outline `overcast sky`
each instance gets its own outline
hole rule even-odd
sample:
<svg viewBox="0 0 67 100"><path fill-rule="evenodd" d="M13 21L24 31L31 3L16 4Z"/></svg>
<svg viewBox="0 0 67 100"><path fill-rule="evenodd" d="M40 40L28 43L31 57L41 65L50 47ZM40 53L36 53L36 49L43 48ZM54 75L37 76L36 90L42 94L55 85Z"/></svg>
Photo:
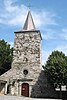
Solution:
<svg viewBox="0 0 67 100"><path fill-rule="evenodd" d="M17 31L22 29L28 12L28 6L30 1L31 7L31 11L33 18L36 28L40 30L41 31L42 39L42 63L43 65L46 61L49 55L52 51L56 50L63 51L67 56L67 0L0 0L0 39L4 39L5 41L10 43L13 47L14 39L14 31Z"/></svg>

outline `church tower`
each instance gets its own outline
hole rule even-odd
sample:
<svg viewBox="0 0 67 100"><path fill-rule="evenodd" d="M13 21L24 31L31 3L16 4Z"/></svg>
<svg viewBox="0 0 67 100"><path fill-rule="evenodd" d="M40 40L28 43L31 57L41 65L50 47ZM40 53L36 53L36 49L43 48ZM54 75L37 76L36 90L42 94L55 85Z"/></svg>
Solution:
<svg viewBox="0 0 67 100"><path fill-rule="evenodd" d="M29 11L23 28L21 31L15 32L14 48L13 57L13 59L12 68L17 70L18 73L18 71L20 72L17 78L18 80L19 78L19 82L22 80L22 93L20 94L25 95L23 92L24 92L23 89L24 86L23 85L28 84L29 86L28 88L28 86L26 87L30 90L26 91L28 92L27 96L31 96L32 87L36 82L38 79L39 75L41 71L41 34L39 30L36 30L33 20L32 16L30 11Z"/></svg>
<svg viewBox="0 0 67 100"><path fill-rule="evenodd" d="M15 34L14 42L14 46L13 57L12 68L1 76L0 75L0 80L4 82L5 84L4 83L4 88L5 94L10 93L8 94L15 95L23 96L32 97L39 97L41 94L41 90L40 85L42 85L41 82L42 84L42 80L43 79L39 78L41 71L41 41L42 37L41 39L41 34L39 30L36 30L33 20L32 16L30 11L29 11L23 28L21 31L14 32Z"/></svg>
<svg viewBox="0 0 67 100"><path fill-rule="evenodd" d="M23 28L21 31L15 32L14 47L13 57L13 61L12 68L17 68L22 69L26 68L24 69L32 69L36 70L37 67L38 69L41 68L41 34L39 30L36 30L33 20L32 16L30 11L29 11Z"/></svg>

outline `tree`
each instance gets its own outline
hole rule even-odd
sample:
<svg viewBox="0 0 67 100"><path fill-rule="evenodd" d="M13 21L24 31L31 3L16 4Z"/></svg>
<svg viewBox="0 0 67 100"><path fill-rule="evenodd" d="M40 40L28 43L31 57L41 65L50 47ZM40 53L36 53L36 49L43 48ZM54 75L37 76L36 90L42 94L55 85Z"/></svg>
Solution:
<svg viewBox="0 0 67 100"><path fill-rule="evenodd" d="M64 53L57 51L53 51L55 52L51 52L53 53L49 56L45 66L44 69L46 69L47 77L51 85L55 86L54 87L63 85L67 85L67 58Z"/></svg>
<svg viewBox="0 0 67 100"><path fill-rule="evenodd" d="M0 76L2 74L11 68L12 56L13 52L13 48L10 48L10 44L9 44L3 40L0 40Z"/></svg>

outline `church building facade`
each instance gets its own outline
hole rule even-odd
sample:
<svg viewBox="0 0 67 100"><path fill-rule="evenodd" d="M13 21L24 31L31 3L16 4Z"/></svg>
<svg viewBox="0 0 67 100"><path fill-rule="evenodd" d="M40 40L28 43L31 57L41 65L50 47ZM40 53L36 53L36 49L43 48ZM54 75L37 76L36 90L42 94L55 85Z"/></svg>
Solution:
<svg viewBox="0 0 67 100"><path fill-rule="evenodd" d="M0 77L0 93L5 94L15 95L31 97L39 97L41 95L42 91L41 87L42 83L42 79L39 79L39 78L41 71L42 68L41 61L41 34L39 30L36 30L33 20L32 16L30 11L29 11L23 28L21 31L14 32L15 34L14 44L13 59L12 65L11 69L6 72L2 75ZM37 81L40 80L40 82Z"/></svg>
<svg viewBox="0 0 67 100"><path fill-rule="evenodd" d="M13 55L13 59L11 67L12 68L0 76L0 94L5 95L12 95L19 96L32 97L36 98L34 97L57 97L55 92L50 85L47 80L47 78L44 71L42 70L41 59L41 41L42 39L40 31L36 29L34 24L32 16L30 11L28 11L27 17L23 28L22 30L15 32L13 33L15 33L14 44Z"/></svg>
<svg viewBox="0 0 67 100"><path fill-rule="evenodd" d="M10 95L19 96L32 97L36 98L34 97L41 97L39 98L48 97L59 97L59 96L54 89L54 88L51 87L47 80L47 78L44 71L42 70L41 57L41 41L42 39L40 31L36 29L34 24L32 16L30 11L29 10L27 16L23 29L21 30L13 33L15 33L14 43L13 54L13 59L11 67L12 68L0 76L0 94L3 95Z"/></svg>

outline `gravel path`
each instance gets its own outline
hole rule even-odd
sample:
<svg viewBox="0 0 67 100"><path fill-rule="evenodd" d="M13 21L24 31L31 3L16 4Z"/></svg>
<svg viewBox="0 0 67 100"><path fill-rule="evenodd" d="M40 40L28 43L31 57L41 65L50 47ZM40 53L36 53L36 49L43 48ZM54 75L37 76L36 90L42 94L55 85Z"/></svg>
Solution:
<svg viewBox="0 0 67 100"><path fill-rule="evenodd" d="M12 96L0 96L0 100L62 100L60 99L42 99L38 98L40 99L34 98L30 98L24 97Z"/></svg>

